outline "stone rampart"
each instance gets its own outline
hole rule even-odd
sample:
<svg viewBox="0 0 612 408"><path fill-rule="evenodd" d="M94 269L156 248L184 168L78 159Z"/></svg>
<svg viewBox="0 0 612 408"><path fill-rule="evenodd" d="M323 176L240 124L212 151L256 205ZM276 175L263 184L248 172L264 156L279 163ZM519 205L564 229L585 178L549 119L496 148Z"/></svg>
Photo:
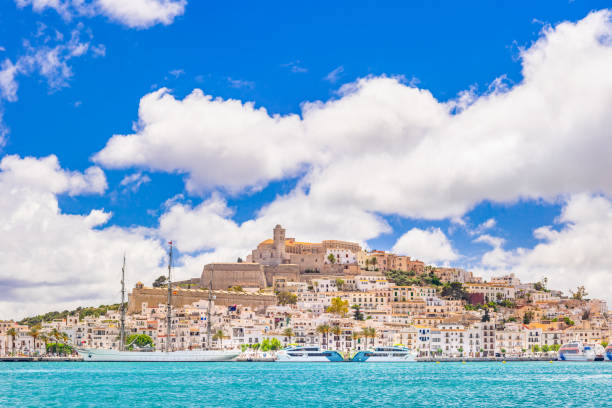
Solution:
<svg viewBox="0 0 612 408"><path fill-rule="evenodd" d="M223 306L242 305L254 308L263 308L277 304L277 296L264 294L235 292L219 290L213 290L213 293L216 297L214 304ZM149 307L167 303L167 288L155 288L143 287L133 289L132 293L128 295L128 313L139 313L142 309L142 304L146 302ZM208 299L208 290L200 289L187 289L173 288L172 307L179 307L191 304L198 301Z"/></svg>
<svg viewBox="0 0 612 408"><path fill-rule="evenodd" d="M214 263L205 265L201 277L200 285L204 288L209 288L211 277L212 274L212 282L213 290L225 290L235 286L262 288L266 288L266 277L264 273L263 266L257 263Z"/></svg>
<svg viewBox="0 0 612 408"><path fill-rule="evenodd" d="M269 266L264 266L264 270L266 282L267 286L273 286L275 278L283 278L289 281L297 282L300 281L300 270L298 265L294 264L279 264L281 265Z"/></svg>

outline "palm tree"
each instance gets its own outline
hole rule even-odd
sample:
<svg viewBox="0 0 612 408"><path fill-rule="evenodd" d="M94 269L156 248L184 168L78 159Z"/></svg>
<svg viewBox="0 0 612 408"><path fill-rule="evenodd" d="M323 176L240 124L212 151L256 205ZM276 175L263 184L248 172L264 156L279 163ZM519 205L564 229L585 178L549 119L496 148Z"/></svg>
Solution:
<svg viewBox="0 0 612 408"><path fill-rule="evenodd" d="M51 329L50 336L56 343L60 341L61 335L61 333L56 329L58 328Z"/></svg>
<svg viewBox="0 0 612 408"><path fill-rule="evenodd" d="M327 335L330 331L330 326L326 324L321 325L317 326L316 331L321 334L322 334L326 341L325 342L326 348L327 346Z"/></svg>
<svg viewBox="0 0 612 408"><path fill-rule="evenodd" d="M33 348L35 352L36 350L36 344L37 340L40 336L39 326L38 325L34 325L30 330L28 334L33 338Z"/></svg>
<svg viewBox="0 0 612 408"><path fill-rule="evenodd" d="M14 354L15 346L15 338L17 335L17 330L14 328L9 328L6 333L7 333L7 335L11 337L11 353Z"/></svg>
<svg viewBox="0 0 612 408"><path fill-rule="evenodd" d="M339 348L340 344L340 340L339 336L342 334L342 330L339 325L334 325L330 330L333 335L338 336L338 339L336 343L336 348Z"/></svg>
<svg viewBox="0 0 612 408"><path fill-rule="evenodd" d="M221 348L222 348L222 342L223 338L227 338L227 336L225 336L225 334L222 329L220 329L216 331L216 332L213 336L213 340L219 340Z"/></svg>
<svg viewBox="0 0 612 408"><path fill-rule="evenodd" d="M377 262L377 258L375 257L373 257L371 261L371 263L374 267L376 269Z"/></svg>
<svg viewBox="0 0 612 408"><path fill-rule="evenodd" d="M289 338L289 343L291 343L291 339L294 335L292 328L288 327L283 331L283 334L284 336Z"/></svg>
<svg viewBox="0 0 612 408"><path fill-rule="evenodd" d="M369 328L367 327L363 329L363 335L366 339L366 345L368 344L367 339L370 338L372 339L372 346L374 343L374 339L376 336L376 329L374 328Z"/></svg>
<svg viewBox="0 0 612 408"><path fill-rule="evenodd" d="M353 332L352 335L353 340L357 341L358 339L362 337L362 333L360 332Z"/></svg>
<svg viewBox="0 0 612 408"><path fill-rule="evenodd" d="M39 339L43 342L44 342L45 346L45 355L47 351L47 344L48 346L49 337L45 334L43 333L39 335Z"/></svg>
<svg viewBox="0 0 612 408"><path fill-rule="evenodd" d="M359 337L364 337L365 339L365 345L367 348L368 342L368 338L370 334L368 328L364 328L359 334Z"/></svg>

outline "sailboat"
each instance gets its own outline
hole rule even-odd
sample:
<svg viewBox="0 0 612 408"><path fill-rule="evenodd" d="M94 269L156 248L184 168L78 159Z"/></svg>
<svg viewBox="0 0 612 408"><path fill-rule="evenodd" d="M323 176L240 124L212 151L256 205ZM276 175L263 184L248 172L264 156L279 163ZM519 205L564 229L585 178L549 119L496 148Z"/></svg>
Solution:
<svg viewBox="0 0 612 408"><path fill-rule="evenodd" d="M120 335L120 350L106 349L76 348L79 355L87 362L208 362L231 361L240 354L240 350L211 350L211 312L213 295L212 294L212 283L209 289L209 298L207 322L208 328L208 349L194 350L172 350L172 346L170 341L172 328L172 289L171 274L173 249L172 242L169 242L168 283L168 294L166 311L167 319L165 351L156 351L152 348L139 348L135 346L135 350L125 350L125 255L123 261L121 285L122 289Z"/></svg>

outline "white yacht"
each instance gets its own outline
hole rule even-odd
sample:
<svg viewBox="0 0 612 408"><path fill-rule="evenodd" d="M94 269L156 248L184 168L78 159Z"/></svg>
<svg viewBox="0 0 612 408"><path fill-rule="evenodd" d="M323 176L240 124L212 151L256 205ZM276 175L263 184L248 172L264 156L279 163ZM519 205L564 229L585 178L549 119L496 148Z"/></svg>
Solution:
<svg viewBox="0 0 612 408"><path fill-rule="evenodd" d="M171 350L167 342L165 351L157 351L152 347L139 347L134 344L129 344L127 348L134 347L135 351L126 350L125 321L125 257L124 255L122 271L122 291L120 333L120 350L106 349L98 349L76 348L79 355L87 362L198 362L229 361L234 359L240 354L240 350ZM173 247L172 240L169 244L168 281L168 296L166 312L167 319L166 328L166 338L171 339L172 323L172 288L171 275ZM212 273L209 291L208 316L207 320L208 328L208 344L210 348L211 330L211 313L213 296L212 291Z"/></svg>
<svg viewBox="0 0 612 408"><path fill-rule="evenodd" d="M201 362L224 361L231 361L239 355L241 351L233 350L194 350L172 351L167 352L161 351L122 351L106 349L77 349L77 351L84 361L93 362Z"/></svg>
<svg viewBox="0 0 612 408"><path fill-rule="evenodd" d="M343 357L339 352L330 350L322 350L318 347L314 346L291 346L277 352L277 361L282 362L337 362L344 361Z"/></svg>
<svg viewBox="0 0 612 408"><path fill-rule="evenodd" d="M605 349L604 356L606 361L612 361L612 345L608 345Z"/></svg>
<svg viewBox="0 0 612 408"><path fill-rule="evenodd" d="M372 350L360 351L353 357L351 361L356 362L415 362L417 357L416 353L405 347L399 346L395 346L391 347L377 347Z"/></svg>
<svg viewBox="0 0 612 408"><path fill-rule="evenodd" d="M584 345L580 342L576 341L569 343L565 344L559 349L558 354L558 360L563 361L594 361L595 357L595 353L591 346L587 345Z"/></svg>

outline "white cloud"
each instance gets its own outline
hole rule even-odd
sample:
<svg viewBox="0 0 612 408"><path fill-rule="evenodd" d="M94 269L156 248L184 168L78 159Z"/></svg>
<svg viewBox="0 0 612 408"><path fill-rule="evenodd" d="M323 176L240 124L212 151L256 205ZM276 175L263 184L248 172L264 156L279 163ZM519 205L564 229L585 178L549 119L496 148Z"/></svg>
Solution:
<svg viewBox="0 0 612 408"><path fill-rule="evenodd" d="M153 25L158 24L168 25L173 23L174 19L184 13L187 4L187 0L132 0L128 1L122 0L97 0L96 4L102 13L112 19L133 28L147 28Z"/></svg>
<svg viewBox="0 0 612 408"><path fill-rule="evenodd" d="M89 167L84 173L67 171L62 169L56 156L52 155L42 158L27 157L23 158L15 155L4 156L0 164L0 169L2 176L2 187L8 187L19 188L26 185L29 190L44 191L56 194L66 193L70 195L95 194L102 194L107 188L106 177L101 169L97 167Z"/></svg>
<svg viewBox="0 0 612 408"><path fill-rule="evenodd" d="M14 64L8 59L5 59L0 66L0 96L4 99L10 101L15 101L17 98L17 93L18 85L15 79L18 72L18 67Z"/></svg>
<svg viewBox="0 0 612 408"><path fill-rule="evenodd" d="M18 86L16 79L18 75L29 75L37 73L45 78L51 91L67 86L67 82L73 74L69 62L73 58L82 56L87 53L90 47L90 41L82 40L81 37L83 26L78 24L76 29L72 30L69 40L52 46L48 45L51 40L51 36L46 36L41 45L33 45L28 41L24 41L25 53L14 62L6 58L0 66L0 97L8 101L16 101Z"/></svg>
<svg viewBox="0 0 612 408"><path fill-rule="evenodd" d="M176 78L177 78L185 74L185 71L182 69L173 69L175 70L171 70L169 73Z"/></svg>
<svg viewBox="0 0 612 408"><path fill-rule="evenodd" d="M150 182L151 180L149 176L141 172L137 172L130 175L127 175L121 180L120 185L125 187L133 192L137 192L142 185Z"/></svg>
<svg viewBox="0 0 612 408"><path fill-rule="evenodd" d="M459 256L444 233L438 228L431 228L424 230L417 228L413 228L401 236L392 248L392 252L400 254L405 254L430 264L447 264L451 261L457 260Z"/></svg>
<svg viewBox="0 0 612 408"><path fill-rule="evenodd" d="M138 279L149 281L164 272L160 264L164 257L164 252L157 239L149 237L149 231L142 229L128 229L104 226L112 214L99 210L93 210L85 215L64 214L59 208L57 196L63 194L103 193L106 184L104 175L98 168L90 168L83 173L62 169L54 156L39 159L29 157L5 156L0 163L0 224L3 232L0 236L0 245L3 254L0 258L0 319L17 318L36 313L119 301L119 275L122 253L127 250L128 262L128 285L132 286Z"/></svg>
<svg viewBox="0 0 612 408"><path fill-rule="evenodd" d="M609 283L612 273L612 202L605 197L581 194L570 197L564 206L561 214L554 226L544 226L534 230L534 236L541 241L533 249L520 248L509 252L497 247L484 255L481 263L485 266L485 273L489 275L507 272L515 272L522 280L534 282L548 276L549 287L563 289L566 293L580 285L584 285L591 296L612 300Z"/></svg>
<svg viewBox="0 0 612 408"><path fill-rule="evenodd" d="M297 116L271 118L263 108L257 109L251 104L244 104L235 100L213 99L196 90L182 101L176 100L165 88L145 96L141 101L139 133L134 135L116 135L110 140L105 149L95 156L95 160L110 167L127 167L135 164L140 167L171 172L189 173L186 186L191 192L222 185L230 191L238 191L247 186L263 186L268 180L282 178L288 173L299 171L300 163L295 158L304 156L294 138L290 137L300 122Z"/></svg>
<svg viewBox="0 0 612 408"><path fill-rule="evenodd" d="M327 74L324 78L327 81L331 83L335 83L337 82L344 71L344 67L343 66L339 66Z"/></svg>
<svg viewBox="0 0 612 408"><path fill-rule="evenodd" d="M92 17L98 15L106 16L111 20L125 25L132 28L147 28L157 24L169 25L180 15L184 14L188 0L92 0L15 0L17 5L21 8L31 6L34 11L39 13L48 8L57 11L63 18L68 20L76 16L83 16Z"/></svg>
<svg viewBox="0 0 612 408"><path fill-rule="evenodd" d="M473 229L467 228L465 224L465 222L462 226L466 227L468 234L472 235L477 235L482 234L482 233L495 227L497 223L495 219L493 218L489 218L484 222L480 224L474 228Z"/></svg>
<svg viewBox="0 0 612 408"><path fill-rule="evenodd" d="M228 76L227 80L230 86L234 88L252 88L254 87L254 83L252 81L248 81L240 79L234 79Z"/></svg>
<svg viewBox="0 0 612 408"><path fill-rule="evenodd" d="M498 248L502 246L505 242L503 238L492 236L488 234L483 234L473 240L474 242L485 243L489 245L494 248Z"/></svg>
<svg viewBox="0 0 612 408"><path fill-rule="evenodd" d="M285 64L281 64L281 67L285 67L291 70L292 73L304 73L308 72L308 69L304 67L300 66L300 62L298 59L297 61L293 61Z"/></svg>
<svg viewBox="0 0 612 408"><path fill-rule="evenodd" d="M327 203L326 207L352 205L372 212L433 219L460 217L477 203L486 199L496 202L511 202L521 198L555 200L560 194L593 191L612 192L611 166L612 144L609 137L612 120L607 108L612 102L612 47L601 39L612 35L609 10L591 14L577 23L565 23L544 30L539 40L521 52L524 80L510 88L494 83L490 92L475 99L459 113L455 114L456 102L440 103L427 91L404 85L398 78L368 77L342 87L336 98L326 102L303 103L301 115L269 115L264 108L255 108L253 103L215 98L197 90L182 100L177 100L164 89L147 95L140 101L139 128L132 135L115 135L96 157L97 162L108 167L137 167L187 174L187 187L192 193L221 188L232 192L259 188L270 181L306 173L302 181L308 185L310 199Z"/></svg>

